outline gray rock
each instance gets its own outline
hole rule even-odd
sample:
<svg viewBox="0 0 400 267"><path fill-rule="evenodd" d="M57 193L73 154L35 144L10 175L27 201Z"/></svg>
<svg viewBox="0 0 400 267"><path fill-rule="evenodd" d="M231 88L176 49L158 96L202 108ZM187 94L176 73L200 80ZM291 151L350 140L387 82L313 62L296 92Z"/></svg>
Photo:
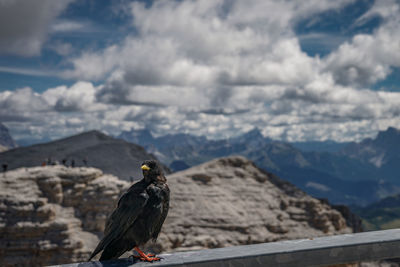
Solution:
<svg viewBox="0 0 400 267"><path fill-rule="evenodd" d="M128 187L128 183L110 175L104 175L100 170L92 168L69 168L61 166L51 166L47 167L23 168L7 172L0 180L0 266L39 266L61 263L85 261L98 242L98 237L104 229L105 221L108 215L112 210L121 193Z"/></svg>
<svg viewBox="0 0 400 267"><path fill-rule="evenodd" d="M342 215L326 203L311 197L290 184L258 168L251 162L240 156L217 159L195 167L167 176L168 183L171 191L171 204L170 211L156 246L161 251L181 251L251 244L301 238L310 238L318 236L346 233L352 232Z"/></svg>

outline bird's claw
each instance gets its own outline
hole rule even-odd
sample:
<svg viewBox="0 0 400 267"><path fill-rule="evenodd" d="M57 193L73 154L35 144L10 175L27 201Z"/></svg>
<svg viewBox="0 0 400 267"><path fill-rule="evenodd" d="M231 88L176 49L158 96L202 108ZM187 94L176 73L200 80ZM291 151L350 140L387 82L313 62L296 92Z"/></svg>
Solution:
<svg viewBox="0 0 400 267"><path fill-rule="evenodd" d="M151 262L156 261L158 261L162 259L158 257L147 257L135 256L135 258L137 258L141 261Z"/></svg>
<svg viewBox="0 0 400 267"><path fill-rule="evenodd" d="M141 261L151 262L156 261L158 261L162 259L163 258L157 257L155 257L155 254L154 254L148 253L150 254L145 254L142 256L131 255L130 257L135 258Z"/></svg>
<svg viewBox="0 0 400 267"><path fill-rule="evenodd" d="M141 258L140 260L142 261L146 261L150 262L157 261L161 260L161 258L157 257L149 257L145 258Z"/></svg>

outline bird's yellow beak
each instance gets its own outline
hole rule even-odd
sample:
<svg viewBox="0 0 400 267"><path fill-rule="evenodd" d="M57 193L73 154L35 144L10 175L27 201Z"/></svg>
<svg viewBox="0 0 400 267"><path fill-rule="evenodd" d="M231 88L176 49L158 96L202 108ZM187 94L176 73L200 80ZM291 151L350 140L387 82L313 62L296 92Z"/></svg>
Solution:
<svg viewBox="0 0 400 267"><path fill-rule="evenodd" d="M141 168L142 170L146 171L151 170L149 169L151 168L146 165L142 165Z"/></svg>

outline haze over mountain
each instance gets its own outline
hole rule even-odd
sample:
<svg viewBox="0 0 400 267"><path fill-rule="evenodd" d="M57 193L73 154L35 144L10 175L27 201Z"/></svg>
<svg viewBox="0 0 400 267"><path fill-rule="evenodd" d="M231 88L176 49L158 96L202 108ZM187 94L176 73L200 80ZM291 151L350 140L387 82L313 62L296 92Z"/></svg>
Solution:
<svg viewBox="0 0 400 267"><path fill-rule="evenodd" d="M8 128L0 122L0 152L4 151L8 149L17 147L17 145L10 134Z"/></svg>
<svg viewBox="0 0 400 267"><path fill-rule="evenodd" d="M63 159L69 160L66 163L70 166L73 159L75 162L75 166L85 166L84 160L87 160L87 165L93 167L99 168L105 172L115 175L124 180L138 179L142 177L140 166L142 161L148 159L157 159L152 155L147 153L141 146L108 136L98 131L90 131L81 134L43 144L39 144L26 147L21 147L4 152L0 154L0 161L8 163L9 169L14 169L20 167L28 167L39 166L44 162L48 162L49 160L53 163L57 160L60 164Z"/></svg>
<svg viewBox="0 0 400 267"><path fill-rule="evenodd" d="M217 157L227 156L236 154L244 156L250 159L263 169L277 173L281 177L293 183L302 189L316 197L326 198L335 203L341 203L363 205L376 201L384 197L400 192L400 182L395 178L400 169L394 162L400 162L396 157L396 150L400 152L397 147L400 142L398 131L391 128L378 134L377 141L364 141L358 144L354 143L347 144L333 143L329 150L337 152L315 151L303 151L288 143L275 141L264 137L256 127L251 131L238 137L221 140L209 140L203 136L195 136L187 134L170 135L154 137L149 130L123 131L119 137L131 142L137 143L143 146L150 152L157 156L160 160L175 170L182 170L188 167L199 164ZM352 154L348 151L363 151L361 148L372 142L379 153L385 153L388 164L379 167L370 161ZM358 150L350 149L357 146ZM391 142L395 143L392 147Z"/></svg>

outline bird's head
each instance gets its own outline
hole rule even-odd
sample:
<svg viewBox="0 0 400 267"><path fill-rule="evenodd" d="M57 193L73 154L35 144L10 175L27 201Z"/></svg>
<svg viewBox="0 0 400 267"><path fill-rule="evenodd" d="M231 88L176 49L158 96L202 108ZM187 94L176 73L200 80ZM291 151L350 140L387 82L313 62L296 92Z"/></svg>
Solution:
<svg viewBox="0 0 400 267"><path fill-rule="evenodd" d="M157 161L153 160L147 160L142 163L141 168L143 172L144 179L149 182L162 181L166 182L165 181L165 177L164 176L161 168Z"/></svg>

